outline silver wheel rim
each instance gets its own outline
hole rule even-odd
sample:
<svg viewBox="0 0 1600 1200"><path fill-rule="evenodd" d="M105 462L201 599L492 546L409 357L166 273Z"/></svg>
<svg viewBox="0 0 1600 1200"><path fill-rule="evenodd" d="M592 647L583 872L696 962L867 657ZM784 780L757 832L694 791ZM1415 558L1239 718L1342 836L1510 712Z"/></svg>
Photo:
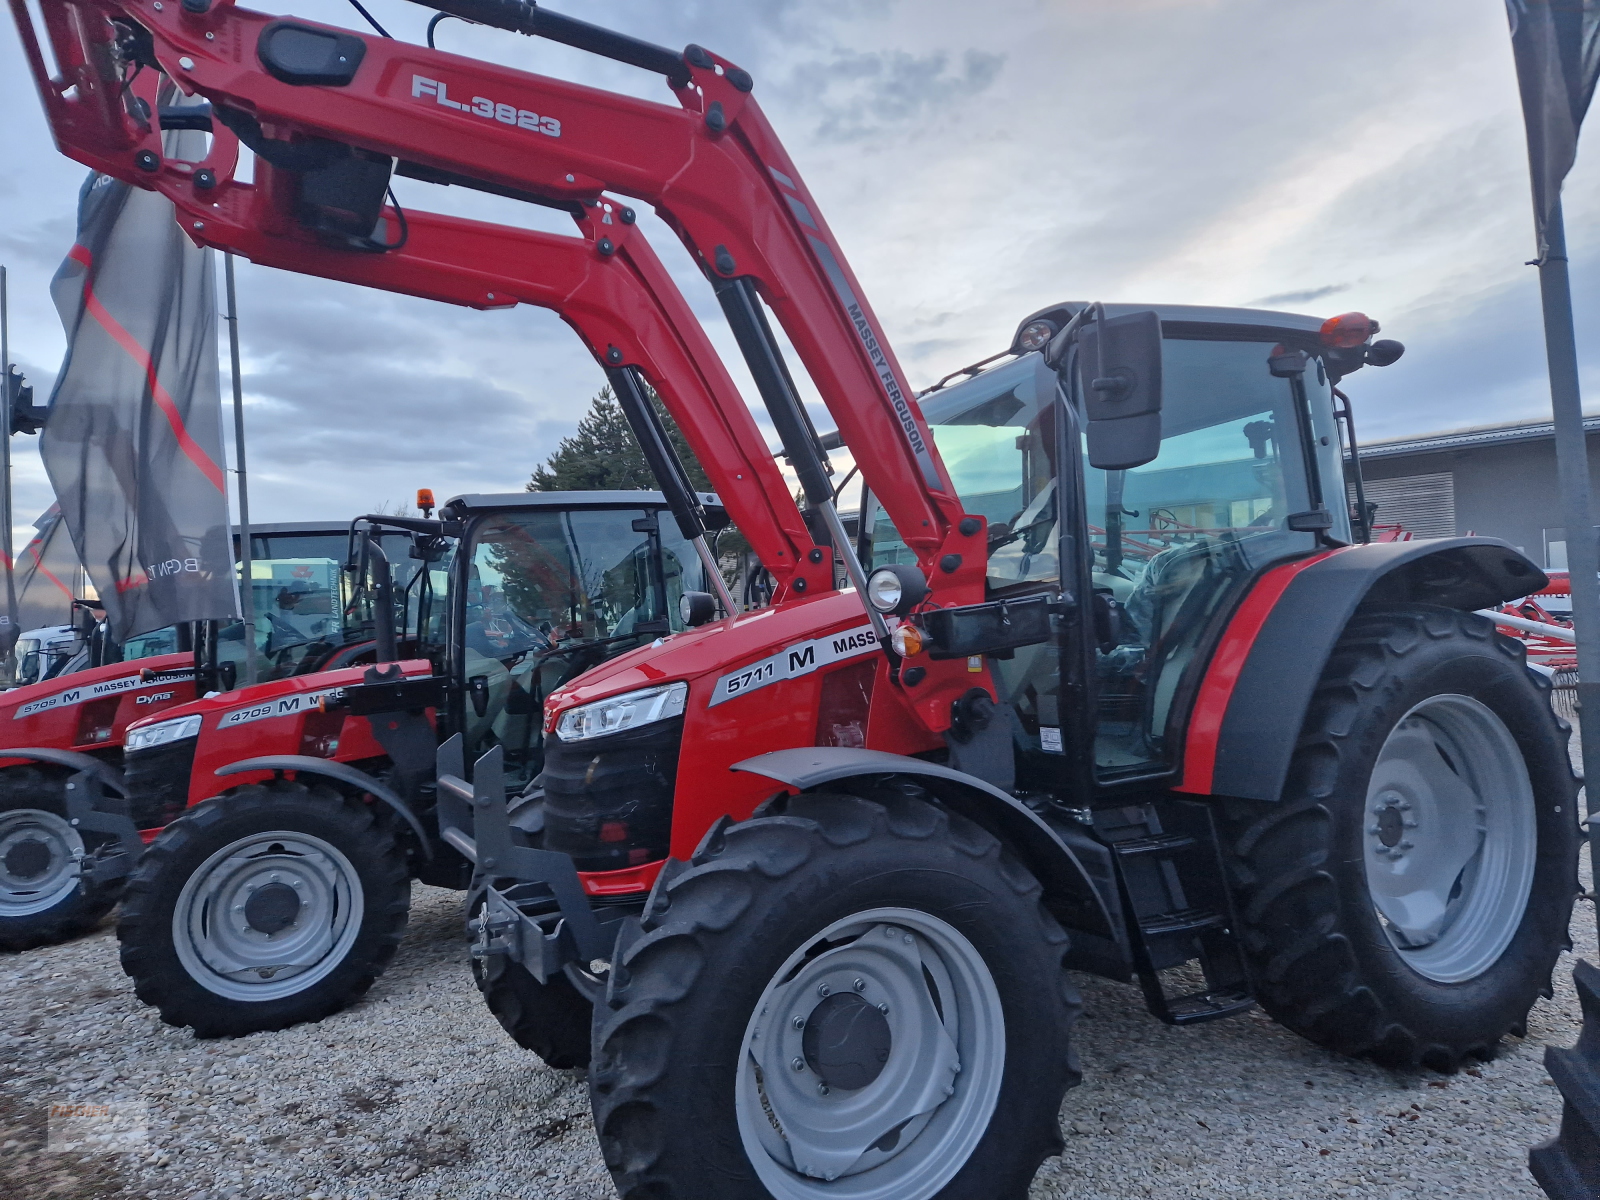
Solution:
<svg viewBox="0 0 1600 1200"><path fill-rule="evenodd" d="M1364 809L1364 860L1369 893L1389 941L1412 970L1435 982L1456 983L1476 978L1498 961L1521 924L1532 885L1537 849L1535 802L1527 768L1515 738L1490 708L1467 696L1446 694L1430 697L1410 709L1389 734L1374 766Z"/></svg>
<svg viewBox="0 0 1600 1200"><path fill-rule="evenodd" d="M0 918L23 918L51 909L72 894L79 887L79 863L84 853L84 844L76 829L63 817L45 810L15 809L0 814Z"/></svg>
<svg viewBox="0 0 1600 1200"><path fill-rule="evenodd" d="M185 883L174 911L172 928L177 955L190 976L213 993L238 1001L269 1001L297 994L318 983L341 964L359 934L364 908L363 890L354 867L340 851L321 839L304 833L280 831L252 835L234 842L213 854Z"/></svg>
<svg viewBox="0 0 1600 1200"><path fill-rule="evenodd" d="M835 921L793 952L766 987L743 1036L735 1100L741 1142L761 1181L776 1200L926 1200L945 1186L968 1159L987 1129L999 1095L1005 1056L1005 1030L999 995L988 967L972 944L948 923L911 909L878 908ZM818 1039L846 1027L859 1039L835 1054L858 1054L854 1062L830 1062Z"/></svg>

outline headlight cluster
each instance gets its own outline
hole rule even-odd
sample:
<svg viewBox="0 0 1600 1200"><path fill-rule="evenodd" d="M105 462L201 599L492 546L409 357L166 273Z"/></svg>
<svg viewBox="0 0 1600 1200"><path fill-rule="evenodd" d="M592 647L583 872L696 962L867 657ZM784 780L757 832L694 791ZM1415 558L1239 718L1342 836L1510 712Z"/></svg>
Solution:
<svg viewBox="0 0 1600 1200"><path fill-rule="evenodd" d="M556 723L556 732L563 742L581 741L640 727L681 715L685 709L688 687L684 681L671 684L634 691L570 709L560 715Z"/></svg>
<svg viewBox="0 0 1600 1200"><path fill-rule="evenodd" d="M202 717L199 713L188 716L160 722L128 731L124 746L126 752L148 749L198 735L201 729Z"/></svg>

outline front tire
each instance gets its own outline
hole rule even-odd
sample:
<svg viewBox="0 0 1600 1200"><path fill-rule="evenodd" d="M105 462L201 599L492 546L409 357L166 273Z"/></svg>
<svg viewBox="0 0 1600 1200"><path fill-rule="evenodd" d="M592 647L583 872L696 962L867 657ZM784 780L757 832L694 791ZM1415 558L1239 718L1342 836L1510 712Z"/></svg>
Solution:
<svg viewBox="0 0 1600 1200"><path fill-rule="evenodd" d="M121 890L121 879L95 885L79 875L77 861L91 848L67 818L66 776L30 764L0 769L0 950L16 952L53 944L94 928L116 904Z"/></svg>
<svg viewBox="0 0 1600 1200"><path fill-rule="evenodd" d="M1308 710L1282 798L1277 804L1228 803L1242 930L1264 1008L1279 1022L1324 1046L1391 1065L1454 1071L1467 1056L1488 1059L1506 1032L1521 1032L1535 998L1550 995L1550 976L1560 951L1570 948L1567 927L1577 888L1577 786L1566 752L1569 727L1551 712L1548 683L1526 668L1521 643L1495 634L1490 620L1454 610L1420 605L1358 615L1336 645Z"/></svg>
<svg viewBox="0 0 1600 1200"><path fill-rule="evenodd" d="M238 1036L320 1019L348 1005L367 990L392 958L407 921L410 887L404 856L386 825L375 820L369 807L326 786L278 780L205 801L166 827L149 849L128 885L118 930L122 965L141 1000L158 1008L165 1023L192 1027L199 1037Z"/></svg>
<svg viewBox="0 0 1600 1200"><path fill-rule="evenodd" d="M714 826L688 866L670 865L654 888L642 920L623 926L604 1003L596 1006L590 1096L604 1156L622 1197L809 1200L846 1195L856 1200L997 1200L1023 1196L1044 1157L1061 1152L1058 1112L1065 1089L1079 1079L1070 1036L1080 1003L1062 967L1067 937L1040 904L1040 884L983 829L932 804L909 785L859 796L812 794L774 800L749 821Z"/></svg>

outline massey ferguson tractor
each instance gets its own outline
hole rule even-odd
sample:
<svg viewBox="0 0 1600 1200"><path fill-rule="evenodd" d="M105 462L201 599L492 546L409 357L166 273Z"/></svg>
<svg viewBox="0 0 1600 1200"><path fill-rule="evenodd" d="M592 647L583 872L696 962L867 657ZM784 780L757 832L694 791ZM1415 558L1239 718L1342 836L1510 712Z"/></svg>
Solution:
<svg viewBox="0 0 1600 1200"><path fill-rule="evenodd" d="M680 629L678 595L704 586L702 558L677 527L658 492L632 491L461 496L446 504L436 519L364 516L349 572L370 579L368 605L377 622L367 667L340 666L193 700L132 726L123 769L132 825L154 838L128 883L118 930L122 961L141 999L203 1036L236 1035L321 1018L363 993L387 965L407 923L411 879L465 889L472 867L439 833L431 794L437 727L460 733L474 750L499 749L513 791L524 788L542 768L541 705L546 694L610 656ZM421 564L404 588L390 583L395 531L411 542L407 557ZM695 497L715 528L724 524L715 496Z"/></svg>
<svg viewBox="0 0 1600 1200"><path fill-rule="evenodd" d="M0 949L16 951L53 942L93 926L114 906L128 872L143 850L135 830L96 802L96 797L124 795L123 760L128 725L213 690L231 690L244 662L244 626L237 622L188 624L141 635L122 648L108 639L103 621L84 631L85 650L67 672L0 694ZM278 678L371 656L372 616L350 606L351 591L342 581L348 525L305 522L257 526L252 529L252 592L257 613L257 649L264 679Z"/></svg>
<svg viewBox="0 0 1600 1200"><path fill-rule="evenodd" d="M1546 688L1477 609L1538 589L1543 575L1511 546L1486 538L1374 544L1351 514L1339 454L1344 376L1397 355L1359 313L1319 322L1279 314L1067 305L1025 323L1015 360L918 403L815 200L759 109L749 73L694 44L678 54L515 0L433 0L430 8L607 56L666 78L675 107L212 0L47 0L40 8L59 74L47 66L24 0L10 0L58 142L78 160L171 197L192 237L296 269L479 307L538 301L534 234L398 209L387 192L392 173L568 208L580 223L583 272L550 248L548 277L583 287L614 320L604 341L595 308L569 318L617 379L645 369L661 338L632 335L630 287L648 282L661 312L677 312L619 195L652 205L703 266L802 486L803 507L744 448L748 411L722 387L651 377L774 584L769 609L717 619L711 596L683 596L684 629L603 663L544 698L542 770L512 809L513 749L454 729L439 749L435 797L441 838L479 868L477 973L502 1024L553 1061L583 1061L604 1157L624 1197L1020 1198L1043 1158L1061 1150L1057 1110L1078 1075L1070 968L1137 982L1155 1015L1179 1024L1226 1016L1253 1004L1335 1051L1450 1070L1521 1027L1563 947L1576 882L1576 788ZM854 548L769 314L782 326L869 488L861 545ZM215 136L204 162L163 161L150 78L162 74L211 102ZM230 898L271 925L301 913L299 896L234 875ZM256 152L253 182L234 178L239 139Z"/></svg>

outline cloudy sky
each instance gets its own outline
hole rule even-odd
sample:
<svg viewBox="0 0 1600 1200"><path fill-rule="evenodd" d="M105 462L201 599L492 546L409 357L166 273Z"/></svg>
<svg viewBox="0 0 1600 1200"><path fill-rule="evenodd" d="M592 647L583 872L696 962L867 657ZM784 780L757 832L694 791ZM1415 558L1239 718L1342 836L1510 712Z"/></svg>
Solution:
<svg viewBox="0 0 1600 1200"><path fill-rule="evenodd" d="M674 47L699 41L751 70L758 98L827 215L916 387L1005 345L1023 314L1061 299L1268 306L1327 315L1361 308L1409 347L1402 363L1349 381L1364 439L1548 414L1531 229L1525 152L1502 0L913 0L553 0L549 7ZM539 309L476 313L241 264L239 283L253 516L259 520L343 517L430 485L440 494L515 489L575 423L603 376L565 325ZM46 285L73 238L73 203L84 170L55 153L12 28L0 22L0 81L6 166L0 173L0 258L10 269L12 355L45 395L65 348ZM672 103L659 79L549 44L446 21L441 48ZM1586 145L1565 192L1585 388L1600 389L1600 350L1590 332L1600 309L1600 152ZM564 219L505 202L397 180L403 204L553 229ZM708 287L663 225L650 221L649 236L745 385ZM30 438L15 439L18 526L47 505L49 489ZM368 0L393 35L421 43L429 11L404 0ZM343 0L293 0L280 10L357 28L361 19Z"/></svg>

